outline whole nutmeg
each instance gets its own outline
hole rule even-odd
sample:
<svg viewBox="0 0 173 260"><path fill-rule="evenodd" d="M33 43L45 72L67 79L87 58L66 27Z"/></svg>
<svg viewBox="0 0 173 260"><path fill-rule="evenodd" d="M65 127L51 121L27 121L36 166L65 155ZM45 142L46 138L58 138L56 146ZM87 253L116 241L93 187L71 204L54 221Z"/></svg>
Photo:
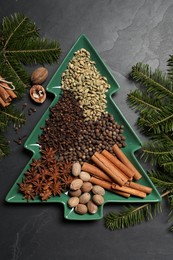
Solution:
<svg viewBox="0 0 173 260"><path fill-rule="evenodd" d="M79 197L81 195L82 191L79 189L77 190L69 190L69 195L73 197Z"/></svg>
<svg viewBox="0 0 173 260"><path fill-rule="evenodd" d="M83 182L83 185L81 187L81 191L84 192L90 192L91 191L93 186L92 183L88 182Z"/></svg>
<svg viewBox="0 0 173 260"><path fill-rule="evenodd" d="M80 179L82 179L84 181L89 181L91 177L89 173L84 171L81 171L79 175Z"/></svg>
<svg viewBox="0 0 173 260"><path fill-rule="evenodd" d="M45 101L46 97L46 92L44 88L40 85L33 85L30 89L30 96L35 102L39 103L43 103Z"/></svg>
<svg viewBox="0 0 173 260"><path fill-rule="evenodd" d="M47 79L48 75L48 70L44 67L40 67L36 69L32 72L31 77L31 82L34 84L41 84Z"/></svg>
<svg viewBox="0 0 173 260"><path fill-rule="evenodd" d="M88 212L91 214L95 214L98 210L98 206L90 200L87 204Z"/></svg>
<svg viewBox="0 0 173 260"><path fill-rule="evenodd" d="M82 187L83 183L84 182L80 179L76 179L72 181L70 185L70 190L78 190Z"/></svg>
<svg viewBox="0 0 173 260"><path fill-rule="evenodd" d="M104 198L100 195L97 194L93 196L92 199L95 204L99 206L103 204L104 202Z"/></svg>
<svg viewBox="0 0 173 260"><path fill-rule="evenodd" d="M85 204L91 199L91 195L87 192L83 193L79 198L79 203L84 204Z"/></svg>
<svg viewBox="0 0 173 260"><path fill-rule="evenodd" d="M74 164L73 162L72 168L72 172L73 176L79 176L79 175L81 171L81 166L79 162L75 162Z"/></svg>
<svg viewBox="0 0 173 260"><path fill-rule="evenodd" d="M79 198L77 197L72 197L70 198L69 198L68 202L68 206L71 208L76 207L79 203Z"/></svg>
<svg viewBox="0 0 173 260"><path fill-rule="evenodd" d="M79 214L86 214L88 210L86 205L82 204L78 204L75 208L75 212Z"/></svg>
<svg viewBox="0 0 173 260"><path fill-rule="evenodd" d="M102 195L102 197L105 193L105 189L102 187L98 185L94 185L92 189L92 192L95 194Z"/></svg>

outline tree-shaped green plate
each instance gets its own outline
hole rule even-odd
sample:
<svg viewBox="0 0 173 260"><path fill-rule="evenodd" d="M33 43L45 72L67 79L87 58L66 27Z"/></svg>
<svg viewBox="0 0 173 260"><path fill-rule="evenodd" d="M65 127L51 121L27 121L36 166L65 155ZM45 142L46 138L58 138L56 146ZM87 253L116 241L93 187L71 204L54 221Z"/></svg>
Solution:
<svg viewBox="0 0 173 260"><path fill-rule="evenodd" d="M69 52L49 83L47 87L47 91L54 94L54 98L50 106L51 107L55 105L58 101L60 96L61 90L60 86L61 84L61 76L64 70L66 69L69 62L72 58L74 54L74 52L84 47L88 52L89 50L91 56L91 60L95 61L97 69L102 75L106 77L111 87L107 93L107 111L112 114L117 122L124 125L124 134L126 137L127 146L123 150L126 155L131 161L137 169L142 175L142 177L138 182L142 184L147 186L152 187L152 193L150 194L144 199L139 198L131 196L129 198L125 198L110 192L106 191L104 198L105 201L104 204L109 202L120 203L136 203L157 202L161 201L161 197L159 193L148 176L136 158L134 152L141 148L141 143L139 139L112 99L112 94L119 90L119 85L94 48L90 42L85 35L81 35L76 42ZM15 183L9 192L6 197L6 202L17 203L62 203L64 206L64 218L72 220L97 220L103 218L103 209L104 205L100 206L98 212L92 215L90 214L80 215L74 212L75 211L67 206L67 201L69 198L68 192L63 194L59 196L52 197L45 202L42 201L38 198L29 202L27 200L23 199L23 195L19 191L18 187L18 183L22 182L22 179L30 164L33 158L39 158L40 156L39 145L37 144L38 138L42 130L39 128L45 124L45 120L49 117L49 107L40 120L37 124L34 129L25 143L24 147L29 150L32 151L33 155Z"/></svg>

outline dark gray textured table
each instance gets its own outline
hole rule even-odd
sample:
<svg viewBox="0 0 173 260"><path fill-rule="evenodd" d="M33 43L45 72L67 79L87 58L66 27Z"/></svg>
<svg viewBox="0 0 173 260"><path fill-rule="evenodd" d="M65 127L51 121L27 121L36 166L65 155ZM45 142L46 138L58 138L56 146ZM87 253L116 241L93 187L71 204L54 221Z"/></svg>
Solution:
<svg viewBox="0 0 173 260"><path fill-rule="evenodd" d="M132 65L139 61L150 64L154 68L159 66L162 70L166 70L166 62L169 58L169 54L173 54L173 22L172 18L173 4L171 0L159 1L133 0L109 0L84 0L58 0L39 0L35 1L9 0L1 1L0 19L16 12L22 12L36 22L42 36L59 41L62 49L61 62L78 37L84 32L88 37L117 80L121 87L114 99L121 110L140 138L144 141L144 138L135 127L135 123L137 116L128 106L126 102L127 95L131 90L135 89L135 85L127 79ZM5 197L11 187L30 158L30 154L21 147L12 141L18 136L10 127L6 135L11 142L11 155L0 161L0 260L32 260L87 259L124 260L129 259L156 260L171 260L173 256L172 235L168 230L169 225L167 219L169 211L167 205L163 202L163 212L150 221L128 229L113 231L105 229L103 220L87 222L66 221L63 217L63 207L59 204L22 205L5 203ZM34 106L26 94L19 104L20 108L25 101L29 107L35 107L38 111L27 117L27 109L25 110L27 121L24 127L20 130L19 135L30 134L35 125L51 102L50 96L42 106ZM118 209L118 204L107 204L104 208L104 213ZM49 66L49 79L52 77L58 66Z"/></svg>

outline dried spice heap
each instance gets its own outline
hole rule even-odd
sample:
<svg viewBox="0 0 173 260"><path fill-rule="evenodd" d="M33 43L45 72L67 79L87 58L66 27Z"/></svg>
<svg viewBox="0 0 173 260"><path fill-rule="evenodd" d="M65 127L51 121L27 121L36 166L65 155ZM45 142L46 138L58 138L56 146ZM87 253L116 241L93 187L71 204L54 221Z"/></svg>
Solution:
<svg viewBox="0 0 173 260"><path fill-rule="evenodd" d="M50 109L50 117L46 120L46 124L43 128L43 132L39 139L39 143L42 148L47 147L51 147L55 150L58 157L61 162L67 160L71 162L78 161L82 162L85 161L89 161L91 157L95 151L101 151L104 149L110 150L113 144L117 143L119 147L123 147L127 144L125 142L125 138L123 135L124 128L122 124L121 127L114 119L112 115L108 114L104 114L97 120L84 121L83 112L82 108L79 107L79 104L74 95L71 91L64 91L59 101L55 106Z"/></svg>
<svg viewBox="0 0 173 260"><path fill-rule="evenodd" d="M69 63L67 68L62 75L62 81L61 85L63 90L70 90L75 94L75 98L79 101L80 107L83 108L83 113L86 121L91 120L98 120L101 115L106 112L106 104L107 102L106 97L106 93L110 87L107 81L107 78L102 76L95 66L95 62L90 59L90 53L83 48L74 53L74 56Z"/></svg>
<svg viewBox="0 0 173 260"><path fill-rule="evenodd" d="M52 196L61 195L62 192L66 191L69 187L70 183L72 182L73 178L70 173L71 173L71 167L72 167L71 163L66 162L64 163L60 162L56 159L55 152L52 148L46 148L43 150L41 150L41 157L38 159L33 159L29 169L26 173L22 183L19 184L19 190L24 194L24 198L28 200L35 199L36 195L42 200L48 200Z"/></svg>

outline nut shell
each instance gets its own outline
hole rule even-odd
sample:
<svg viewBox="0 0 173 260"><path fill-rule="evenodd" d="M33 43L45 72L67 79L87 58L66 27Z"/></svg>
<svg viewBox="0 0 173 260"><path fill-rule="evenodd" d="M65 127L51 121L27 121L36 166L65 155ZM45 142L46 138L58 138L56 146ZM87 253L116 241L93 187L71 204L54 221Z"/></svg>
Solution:
<svg viewBox="0 0 173 260"><path fill-rule="evenodd" d="M46 97L46 92L44 88L40 85L33 85L30 89L30 95L33 100L38 103L43 103L45 101Z"/></svg>
<svg viewBox="0 0 173 260"><path fill-rule="evenodd" d="M38 67L40 68L35 69L31 75L31 82L34 84L41 84L47 79L48 75L48 71L47 69L43 67Z"/></svg>

